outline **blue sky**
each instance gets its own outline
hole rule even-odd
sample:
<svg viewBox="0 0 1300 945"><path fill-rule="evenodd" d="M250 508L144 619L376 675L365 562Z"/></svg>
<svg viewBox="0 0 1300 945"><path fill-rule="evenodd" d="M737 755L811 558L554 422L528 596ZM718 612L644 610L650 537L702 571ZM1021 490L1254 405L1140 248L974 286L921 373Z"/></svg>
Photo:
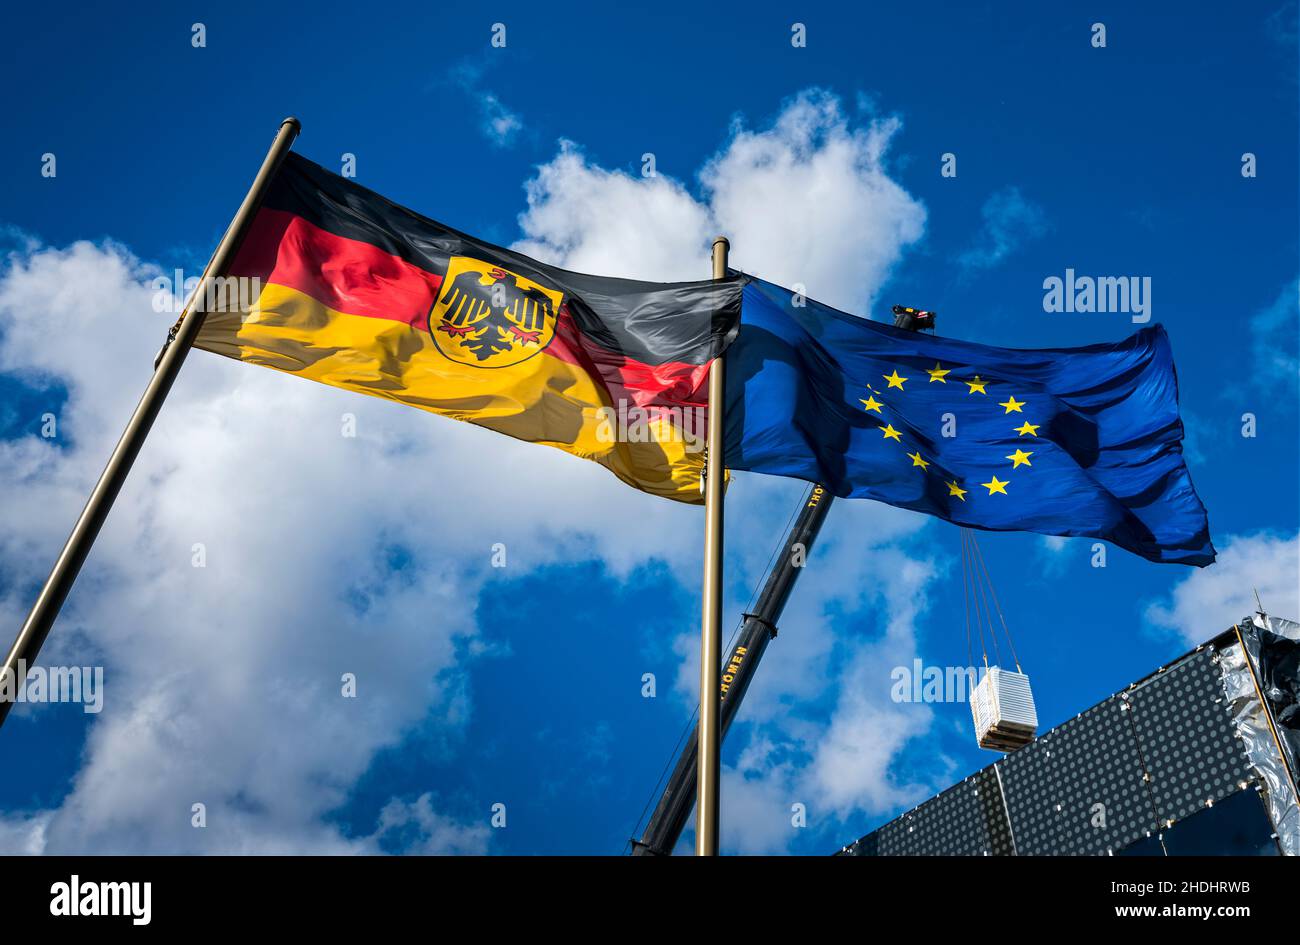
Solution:
<svg viewBox="0 0 1300 945"><path fill-rule="evenodd" d="M579 268L660 279L707 276L707 234L727 229L737 263L854 311L881 317L893 301L938 309L942 333L1006 346L1043 347L1116 340L1135 329L1128 315L1045 313L1043 279L1066 273L1150 277L1153 314L1174 342L1191 470L1223 559L1200 574L1109 550L1106 568L1091 567L1091 542L1005 534L981 542L1046 725L1054 725L1218 631L1248 608L1254 583L1276 613L1297 616L1297 160L1296 3L1265 3L1201 14L1175 4L950 4L931 9L820 4L494 6L490 12L416 5L203 8L166 4L64 15L29 5L5 11L6 34L19 37L0 69L10 94L0 189L0 496L0 617L15 630L139 390L169 319L147 307L150 276L202 268L284 115L303 120L298 151L330 168L354 153L360 182L455 227ZM106 710L96 716L65 705L15 713L0 735L22 771L0 781L0 848L59 850L382 850L388 852L619 853L691 710L700 516L632 492L581 461L414 412L214 359L196 352L49 645L61 661L106 666ZM995 757L974 747L967 706L889 704L891 666L965 662L957 531L903 512L839 503L727 746L723 846L730 852L826 853ZM741 476L729 497L729 614L739 615L802 487ZM341 705L335 680L358 671L361 697ZM357 442L337 436L342 412L361 418ZM508 473L525 467L538 485L520 498ZM45 412L66 420L53 442L39 436ZM212 548L208 568L191 568L193 541ZM510 548L509 567L489 568L490 545ZM209 827L191 827L191 802L207 804ZM457 507L467 489L484 493L474 515ZM789 826L792 803L808 806L808 827ZM807 47L791 47L791 24L806 24ZM207 48L191 46L192 23L206 24ZM940 176L942 154L956 154L957 177ZM508 807L507 827L489 825L494 803ZM657 698L642 698L643 674L656 674ZM506 24L506 48L489 46L496 22ZM1092 23L1106 24L1106 48L1092 46ZM56 155L57 177L40 176L44 153ZM1243 153L1256 155L1257 177L1242 177ZM649 152L660 176L641 176Z"/></svg>

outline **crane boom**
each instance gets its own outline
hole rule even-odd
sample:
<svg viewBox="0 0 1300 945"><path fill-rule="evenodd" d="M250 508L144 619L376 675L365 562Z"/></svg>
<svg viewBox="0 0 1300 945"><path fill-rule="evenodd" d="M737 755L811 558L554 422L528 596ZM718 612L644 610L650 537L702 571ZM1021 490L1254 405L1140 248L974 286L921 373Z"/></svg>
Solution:
<svg viewBox="0 0 1300 945"><path fill-rule="evenodd" d="M736 714L769 642L777 634L777 623L835 496L820 484L814 484L787 537L780 556L767 577L753 613L746 612L739 636L722 669L720 728L723 740ZM697 758L696 735L692 733L678 760L641 838L632 840L633 855L671 855L690 815L696 796ZM935 330L936 312L896 305L892 308L895 327L912 331Z"/></svg>
<svg viewBox="0 0 1300 945"><path fill-rule="evenodd" d="M753 612L745 614L740 633L722 670L720 728L724 738L746 692L770 639L776 635L778 622L799 573L821 528L834 496L821 485L813 485L785 540L780 556L767 577ZM633 855L670 855L687 822L695 801L697 768L697 749L695 736L692 732L640 840L633 840Z"/></svg>

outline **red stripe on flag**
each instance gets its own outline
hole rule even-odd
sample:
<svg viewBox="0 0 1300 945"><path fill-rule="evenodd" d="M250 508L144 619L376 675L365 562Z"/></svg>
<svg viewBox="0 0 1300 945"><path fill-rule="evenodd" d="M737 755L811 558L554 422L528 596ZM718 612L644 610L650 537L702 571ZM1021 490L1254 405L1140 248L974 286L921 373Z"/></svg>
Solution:
<svg viewBox="0 0 1300 945"><path fill-rule="evenodd" d="M264 284L275 284L299 290L334 310L347 314L402 321L416 328L425 328L443 277L425 271L370 244L337 236L291 213L266 208L260 209L230 269L229 275L260 278Z"/></svg>
<svg viewBox="0 0 1300 945"><path fill-rule="evenodd" d="M581 334L573 322L566 307L562 307L556 337L546 352L560 359L581 366L590 375L602 381L612 403L616 405L620 398L640 407L663 406L707 407L709 364L699 365L677 362L649 365L610 352Z"/></svg>
<svg viewBox="0 0 1300 945"><path fill-rule="evenodd" d="M229 270L228 275L260 278L263 284L275 284L301 291L329 308L346 314L399 321L419 331L428 331L428 319L442 282L442 276L422 269L371 244L335 235L290 212L261 208ZM604 348L581 332L567 306L562 304L557 317L554 338L545 350L548 355L583 368L589 375L603 383L612 404L622 399L639 407L662 406L706 407L708 366L676 362L648 365Z"/></svg>

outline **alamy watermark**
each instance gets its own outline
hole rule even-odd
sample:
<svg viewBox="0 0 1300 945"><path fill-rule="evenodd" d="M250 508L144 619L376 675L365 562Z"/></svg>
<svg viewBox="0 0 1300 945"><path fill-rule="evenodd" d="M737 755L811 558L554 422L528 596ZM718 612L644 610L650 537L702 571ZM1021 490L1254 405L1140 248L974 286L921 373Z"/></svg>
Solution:
<svg viewBox="0 0 1300 945"><path fill-rule="evenodd" d="M925 666L920 658L916 658L910 666L897 666L891 672L890 677L893 683L890 693L891 700L896 703L958 703L969 702L970 694L987 673L987 667L963 666Z"/></svg>
<svg viewBox="0 0 1300 945"><path fill-rule="evenodd" d="M78 874L72 874L68 882L57 882L51 885L50 915L57 917L130 917L133 925L140 926L151 924L152 883L148 881L96 882L82 880Z"/></svg>
<svg viewBox="0 0 1300 945"><path fill-rule="evenodd" d="M196 311L208 313L225 312L248 313L252 311L262 292L262 281L260 277L220 276L210 277L203 286L203 293L198 293L201 277L197 276L185 277L182 270L176 269L173 277L159 276L151 281L153 291L152 306L155 312L180 313L192 301Z"/></svg>
<svg viewBox="0 0 1300 945"><path fill-rule="evenodd" d="M1150 276L1077 276L1073 268L1066 268L1064 277L1050 276L1043 281L1044 296L1042 309L1049 313L1129 313L1133 323L1142 324L1151 320L1152 280Z"/></svg>
<svg viewBox="0 0 1300 945"><path fill-rule="evenodd" d="M33 666L29 671L26 660L17 661L17 672L7 667L0 671L0 702L23 703L80 703L85 714L97 714L103 709L103 666Z"/></svg>
<svg viewBox="0 0 1300 945"><path fill-rule="evenodd" d="M687 453L701 452L705 447L707 442L707 409L700 407L671 407L652 405L644 407L620 398L617 407L601 407L596 413L598 424L595 435L598 441L604 443L653 443L682 442Z"/></svg>

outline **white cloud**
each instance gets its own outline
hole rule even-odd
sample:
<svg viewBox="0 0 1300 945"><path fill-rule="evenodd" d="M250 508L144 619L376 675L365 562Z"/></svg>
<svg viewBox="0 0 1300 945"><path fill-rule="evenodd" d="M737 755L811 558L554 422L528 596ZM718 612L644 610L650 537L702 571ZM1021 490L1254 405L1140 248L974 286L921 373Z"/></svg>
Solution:
<svg viewBox="0 0 1300 945"><path fill-rule="evenodd" d="M555 158L543 165L526 187L528 208L518 219L524 236L514 248L539 259L574 270L630 278L666 280L693 280L709 277L708 247L712 226L707 209L695 201L682 185L665 176L635 177L620 171L605 170L588 162L576 144L563 140Z"/></svg>
<svg viewBox="0 0 1300 945"><path fill-rule="evenodd" d="M748 751L736 768L724 768L721 785L722 845L727 851L742 855L769 855L787 850L796 829L793 824L793 804L802 803L790 786L797 778L798 766L790 761L777 761L767 756L755 757Z"/></svg>
<svg viewBox="0 0 1300 945"><path fill-rule="evenodd" d="M1038 238L1046 232L1048 227L1045 213L1041 207L1024 197L1019 189L1013 186L996 191L988 198L981 209L983 225L975 245L959 255L957 262L962 269L969 272L991 268L997 265L1026 243Z"/></svg>
<svg viewBox="0 0 1300 945"><path fill-rule="evenodd" d="M1252 379L1258 387L1275 394L1279 384L1285 393L1276 399L1293 406L1297 381L1300 377L1300 278L1286 286L1271 305L1255 314L1251 319L1251 332L1254 360Z"/></svg>
<svg viewBox="0 0 1300 945"><path fill-rule="evenodd" d="M820 803L841 816L856 810L883 811L909 800L919 800L926 792L917 784L899 783L889 769L891 759L910 739L924 734L929 728L933 717L927 706L893 702L889 697L892 668L908 664L917 651L914 627L925 608L924 590L934 574L931 563L913 560L897 550L884 549L872 555L873 566L882 572L877 592L888 614L884 638L856 646L838 680L839 703L827 731L819 738L810 775Z"/></svg>
<svg viewBox="0 0 1300 945"><path fill-rule="evenodd" d="M372 836L346 837L327 819L379 752L432 714L453 741L473 706L462 664L476 652L473 602L490 579L490 546L506 540L513 576L554 561L600 559L616 577L652 560L664 561L688 589L699 581L700 511L630 491L597 465L464 425L195 351L183 372L44 652L48 661L105 663L105 710L90 726L82 765L66 798L56 808L0 818L0 848L52 852L367 851L400 834L432 850L480 851L486 842L480 826L447 819L428 796L390 801ZM768 129L740 127L702 172L705 202L669 178L637 178L595 166L569 143L529 181L521 249L570 268L653 279L705 278L709 237L719 228L732 236L736 263L852 310L865 311L901 255L923 233L925 209L889 178L881 162L898 122L886 119L855 129L829 95L811 93L794 99ZM745 773L748 780L798 790L821 810L876 809L912 795L888 773L891 753L930 723L888 705L888 667L912 658L910 628L930 571L889 546L925 525L924 518L873 504L840 502L787 619L799 629L780 639L744 709L760 737L805 759ZM0 623L17 625L138 396L169 318L151 312L151 268L118 245L79 243L62 250L28 245L0 275L0 369L53 379L69 389L57 443L30 437L0 443L1 565L12 577L0 602ZM735 595L748 594L803 485L742 474L729 491L729 583ZM788 706L823 693L829 682L859 689L842 695L831 721L811 726ZM465 502L465 489L483 497L514 495L521 463L543 503ZM888 629L836 626L868 601L887 605ZM359 699L341 699L339 677L357 673ZM189 826L193 803L207 804L207 828ZM339 435L344 412L357 417L356 439ZM206 545L207 568L190 567L195 542ZM413 564L394 571L386 563L395 547ZM741 838L742 848L770 845L770 837ZM30 724L16 709L8 725Z"/></svg>
<svg viewBox="0 0 1300 945"><path fill-rule="evenodd" d="M873 119L864 127L851 126L837 97L817 91L802 94L789 102L770 128L754 132L738 124L729 145L707 165L701 176L720 232L733 236L734 262L739 267L785 286L802 283L810 297L858 314L866 314L905 249L922 238L926 217L924 206L890 177L883 161L889 145L902 126L897 118Z"/></svg>
<svg viewBox="0 0 1300 945"><path fill-rule="evenodd" d="M935 714L921 703L893 703L891 671L918 655L914 627L926 608L926 589L938 570L934 562L916 559L892 545L925 522L920 517L867 504L840 502L820 548L781 625L788 631L779 635L754 682L743 712L751 737L735 766L724 771L723 788L728 814L723 821L723 842L740 852L769 853L785 851L796 838L790 805L803 803L810 828L829 827L846 842L864 832L865 819L920 800L936 787L923 771L916 779L901 779L892 762L906 743L929 732ZM827 691L837 693L832 711L824 718L799 709ZM750 808L746 816L736 816L734 804ZM885 619L868 621L867 614L880 611Z"/></svg>
<svg viewBox="0 0 1300 945"><path fill-rule="evenodd" d="M874 119L854 128L835 97L814 90L791 99L769 127L753 131L737 120L729 140L701 171L702 200L671 178L637 176L596 166L570 141L530 181L519 250L567 268L649 279L697 279L707 276L709 243L716 232L731 238L733 265L782 284L803 283L811 297L865 315L904 252L924 234L925 208L888 176L884 153L901 126L897 119ZM922 787L896 781L889 764L899 747L928 729L932 718L927 708L890 702L890 670L916 655L911 623L923 605L932 567L892 547L924 526L926 518L872 503L839 502L831 514L815 558L785 614L791 633L780 635L745 701L744 720L754 723L739 766L724 772L724 845L745 853L784 850L793 837L789 808L795 800L809 804L811 818L881 811L922 796ZM803 485L741 474L728 491L729 614L739 613L762 572ZM687 710L698 697L698 633L692 630L676 637L673 651L683 658L674 689ZM830 719L814 723L796 708L823 696L829 686L841 695ZM844 626L846 616L861 612L867 604L884 605L888 619L860 626ZM754 751L760 745L772 746L774 754ZM737 804L754 816L735 816Z"/></svg>
<svg viewBox="0 0 1300 945"><path fill-rule="evenodd" d="M1063 536L1042 535L1038 541L1039 553L1038 557L1043 576L1053 578L1061 576L1070 563L1086 564L1088 559L1081 556L1084 550L1080 542L1072 542L1070 538Z"/></svg>
<svg viewBox="0 0 1300 945"><path fill-rule="evenodd" d="M1249 535L1229 537L1220 550L1216 563L1194 571L1174 588L1169 598L1150 605L1146 612L1146 619L1155 626L1175 633L1189 644L1199 644L1236 623L1256 610L1255 590L1268 613L1289 619L1300 617L1300 536L1285 537L1264 532Z"/></svg>
<svg viewBox="0 0 1300 945"><path fill-rule="evenodd" d="M1265 34L1291 57L1295 51L1298 33L1297 24L1297 3L1293 0L1287 0L1269 14L1265 21Z"/></svg>
<svg viewBox="0 0 1300 945"><path fill-rule="evenodd" d="M464 825L449 819L434 810L431 794L425 793L409 804L393 799L381 812L374 840L392 839L406 852L422 855L479 855L487 852L489 828L486 824Z"/></svg>
<svg viewBox="0 0 1300 945"><path fill-rule="evenodd" d="M481 131L490 143L497 147L507 147L513 144L524 127L523 119L503 103L498 95L481 87L485 67L471 62L464 62L451 69L448 75L451 83L474 101L478 111Z"/></svg>
<svg viewBox="0 0 1300 945"><path fill-rule="evenodd" d="M886 150L902 124L895 118L870 120L864 128L851 126L837 97L813 90L792 98L770 126L756 132L737 122L727 143L700 171L703 199L696 199L682 184L661 175L647 178L595 167L574 144L565 141L554 159L541 167L528 189L529 208L519 219L525 238L516 245L521 251L569 268L646 279L707 279L710 239L719 232L730 237L733 265L784 285L803 284L811 297L865 315L905 249L922 238L926 216L924 207L889 176L884 161Z"/></svg>
<svg viewBox="0 0 1300 945"><path fill-rule="evenodd" d="M637 494L593 464L467 426L194 351L186 365L42 655L48 663L105 664L105 708L89 728L83 767L59 808L0 829L0 842L46 851L330 851L366 848L325 823L378 752L433 712L453 738L463 720L455 642L474 638L473 603L488 579L492 543L506 541L513 566L524 569L558 560L600 558L617 572L655 556L686 563L696 555L696 510ZM17 254L0 277L0 368L68 386L57 442L32 436L0 443L1 565L7 574L0 623L17 626L135 402L170 318L151 311L153 271L116 245L82 244ZM520 462L528 464L532 486L549 499L521 517L516 502L463 502L466 487L483 497L512 495ZM385 564L392 548L405 548L413 565L394 572ZM359 699L340 698L340 676L357 675ZM207 804L207 828L189 826L193 803ZM357 416L357 438L340 436L345 411ZM205 545L206 568L190 566L195 542ZM20 706L6 724L31 724Z"/></svg>
<svg viewBox="0 0 1300 945"><path fill-rule="evenodd" d="M47 812L41 812L34 815L15 815L7 817L0 817L0 851L7 855L39 855L45 848L44 830L51 815Z"/></svg>
<svg viewBox="0 0 1300 945"><path fill-rule="evenodd" d="M482 92L479 101L483 130L491 142L502 147L510 145L523 128L523 122L519 115L506 107L494 93Z"/></svg>

